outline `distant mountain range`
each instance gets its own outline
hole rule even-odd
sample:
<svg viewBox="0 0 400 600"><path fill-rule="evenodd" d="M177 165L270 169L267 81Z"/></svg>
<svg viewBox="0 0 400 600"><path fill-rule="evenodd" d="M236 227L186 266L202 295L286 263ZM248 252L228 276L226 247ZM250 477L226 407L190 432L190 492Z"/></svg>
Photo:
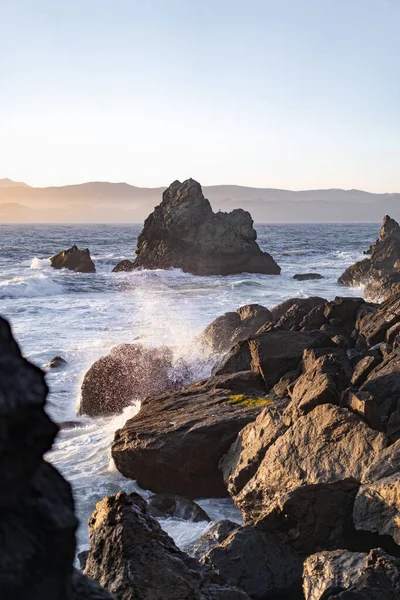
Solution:
<svg viewBox="0 0 400 600"><path fill-rule="evenodd" d="M93 182L67 186L38 188L33 187L7 179L0 179L0 222L142 222L160 201L164 187L154 188L142 188L123 183ZM297 191L229 185L203 186L204 195L210 200L214 210L230 211L235 208L242 208L249 211L256 222L323 222L346 221L380 221L385 214L390 214L393 218L400 219L400 194L378 194L357 190L346 190L336 189Z"/></svg>

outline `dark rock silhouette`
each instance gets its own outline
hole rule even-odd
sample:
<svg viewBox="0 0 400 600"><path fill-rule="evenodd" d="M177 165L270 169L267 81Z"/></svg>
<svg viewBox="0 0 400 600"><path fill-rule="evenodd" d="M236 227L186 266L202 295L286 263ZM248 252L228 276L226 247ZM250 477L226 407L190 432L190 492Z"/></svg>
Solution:
<svg viewBox="0 0 400 600"><path fill-rule="evenodd" d="M239 528L238 524L226 519L212 524L208 531L189 546L186 550L190 555L200 559L208 553L213 548L225 540L231 533Z"/></svg>
<svg viewBox="0 0 400 600"><path fill-rule="evenodd" d="M320 274L318 273L305 273L303 274L295 274L292 278L299 281L312 280L316 280L325 278Z"/></svg>
<svg viewBox="0 0 400 600"><path fill-rule="evenodd" d="M118 263L117 264L112 270L112 272L129 272L133 270L134 268L134 263L128 259L124 259Z"/></svg>
<svg viewBox="0 0 400 600"><path fill-rule="evenodd" d="M0 522L0 535L2 542L2 550L0 558L0 597L5 600L53 600L57 599L74 600L111 600L112 596L72 568L75 552L75 531L77 526L71 489L69 485L52 465L43 459L43 454L50 449L58 430L44 410L47 390L43 372L23 358L6 321L0 318L0 393L2 412L2 424L0 436L0 456L1 470L0 503L2 508Z"/></svg>
<svg viewBox="0 0 400 600"><path fill-rule="evenodd" d="M96 271L95 266L91 258L89 249L80 250L76 245L74 245L67 250L62 251L50 258L51 266L56 269L61 269L65 268L80 273L93 273Z"/></svg>
<svg viewBox="0 0 400 600"><path fill-rule="evenodd" d="M195 502L184 497L171 494L155 494L148 499L148 513L153 517L170 517L182 519L195 522L206 521L210 521L210 519L206 512Z"/></svg>
<svg viewBox="0 0 400 600"><path fill-rule="evenodd" d="M54 369L59 368L66 366L67 362L66 360L59 356L55 356L46 366L46 368L50 369Z"/></svg>
<svg viewBox="0 0 400 600"><path fill-rule="evenodd" d="M156 207L146 220L138 241L134 266L149 269L166 269L177 268L196 275L225 275L246 272L268 274L280 274L280 268L269 254L261 251L256 241L257 236L250 213L241 209L236 209L229 213L213 213L210 203L203 195L200 184L191 178L184 182L174 181L164 193L161 204Z"/></svg>

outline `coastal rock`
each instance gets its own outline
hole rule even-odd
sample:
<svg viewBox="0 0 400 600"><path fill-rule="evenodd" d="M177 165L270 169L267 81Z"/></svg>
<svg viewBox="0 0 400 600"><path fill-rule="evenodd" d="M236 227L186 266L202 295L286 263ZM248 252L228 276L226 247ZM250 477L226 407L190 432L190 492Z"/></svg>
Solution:
<svg viewBox="0 0 400 600"><path fill-rule="evenodd" d="M400 593L400 560L389 555L380 549L373 549L369 554L339 550L331 552L321 552L308 557L304 564L303 578L303 588L305 600L396 600Z"/></svg>
<svg viewBox="0 0 400 600"><path fill-rule="evenodd" d="M321 274L317 273L306 273L302 274L295 274L292 278L299 281L312 280L316 280L324 278Z"/></svg>
<svg viewBox="0 0 400 600"><path fill-rule="evenodd" d="M242 588L253 600L263 600L270 597L282 596L289 599L301 587L302 561L290 545L281 541L279 537L251 526L244 526L235 531L219 545L210 550L202 559L203 563L217 572L221 583Z"/></svg>
<svg viewBox="0 0 400 600"><path fill-rule="evenodd" d="M190 547L186 549L189 555L193 556L198 559L200 559L208 553L213 548L225 540L231 533L239 528L239 525L229 520L222 520L211 525L207 532L190 545Z"/></svg>
<svg viewBox="0 0 400 600"><path fill-rule="evenodd" d="M365 391L361 391L350 388L343 393L340 402L340 406L345 407L362 417L372 429L382 430L383 428L378 406L375 400L371 394Z"/></svg>
<svg viewBox="0 0 400 600"><path fill-rule="evenodd" d="M385 449L380 453L378 455L364 474L363 483L371 483L391 476L400 472L400 440L397 441Z"/></svg>
<svg viewBox="0 0 400 600"><path fill-rule="evenodd" d="M58 430L45 411L47 388L43 372L23 358L6 321L0 318L0 392L2 412L2 424L0 436L0 504L1 508L0 531L2 550L0 557L0 597L11 600L37 598L41 600L52 600L56 598L92 600L112 600L112 596L73 571L73 563L75 551L75 532L78 523L74 513L74 505L70 486L52 465L43 459L43 455L50 449Z"/></svg>
<svg viewBox="0 0 400 600"><path fill-rule="evenodd" d="M219 459L226 453L241 429L255 418L263 408L271 402L265 395L250 396L234 393L228 388L223 389L215 386L221 385L221 378L212 378L192 384L174 392L148 397L143 400L139 413L116 432L112 446L112 456L119 471L127 477L137 480L141 487L157 493L169 493L182 495L191 499L205 497L222 497L227 495L222 476L218 468Z"/></svg>
<svg viewBox="0 0 400 600"><path fill-rule="evenodd" d="M271 309L271 313L275 322L278 322L283 315L291 308L296 305L298 308L303 307L304 311L309 311L313 308L321 304L323 304L327 301L325 299L317 297L301 298L295 297L284 301Z"/></svg>
<svg viewBox="0 0 400 600"><path fill-rule="evenodd" d="M237 590L223 587L219 590L217 584L209 582L206 571L198 561L179 550L173 541L161 528L157 521L148 514L146 503L139 495L121 492L116 495L107 497L98 503L89 521L90 549L86 564L85 573L89 575L118 598L125 600L199 600L213 599L220 600L247 598Z"/></svg>
<svg viewBox="0 0 400 600"><path fill-rule="evenodd" d="M372 355L367 355L359 360L356 365L354 371L351 381L352 385L358 387L363 384L366 379L376 366L381 362L381 358Z"/></svg>
<svg viewBox="0 0 400 600"><path fill-rule="evenodd" d="M373 430L359 417L346 409L329 404L322 404L298 420L268 448L255 474L243 488L239 494L233 498L237 506L241 509L246 521L256 520L272 510L281 499L292 490L310 484L332 483L351 478L360 482L365 472L386 445L386 437L383 433Z"/></svg>
<svg viewBox="0 0 400 600"><path fill-rule="evenodd" d="M134 266L149 269L166 269L177 268L196 275L225 275L244 272L268 274L280 274L280 268L269 254L261 251L256 241L257 235L253 227L253 222L249 213L241 209L236 209L229 213L214 213L208 200L204 198L200 184L192 179L182 182L174 181L164 192L161 204L156 207L146 220L138 241Z"/></svg>
<svg viewBox="0 0 400 600"><path fill-rule="evenodd" d="M113 348L108 355L97 360L86 373L81 388L81 399L78 413L93 416L99 416L118 413L136 400L140 400L149 395L158 393L175 388L176 384L169 375L172 368L172 353L169 348L163 347L152 349L146 348L139 344L122 344Z"/></svg>
<svg viewBox="0 0 400 600"><path fill-rule="evenodd" d="M112 269L112 272L129 272L134 270L134 263L127 259L121 260L123 261L118 262L116 266Z"/></svg>
<svg viewBox="0 0 400 600"><path fill-rule="evenodd" d="M400 471L390 476L362 486L357 495L354 505L354 511L353 518L356 529L364 531L376 532L380 535L390 535L396 543L400 546L400 525L399 521L400 507Z"/></svg>
<svg viewBox="0 0 400 600"><path fill-rule="evenodd" d="M80 273L93 273L96 271L95 266L91 258L89 249L80 250L75 244L72 247L66 250L62 251L50 258L51 266L56 269L61 269L65 268Z"/></svg>
<svg viewBox="0 0 400 600"><path fill-rule="evenodd" d="M59 356L55 356L46 366L47 369L55 369L64 367L67 363L67 361L61 357Z"/></svg>
<svg viewBox="0 0 400 600"><path fill-rule="evenodd" d="M363 298L343 297L337 296L333 301L326 303L324 310L324 314L326 318L333 327L343 329L348 333L353 333L360 308L365 302Z"/></svg>
<svg viewBox="0 0 400 600"><path fill-rule="evenodd" d="M218 352L226 352L236 343L243 340L256 333L259 328L266 322L272 321L272 315L267 308L257 304L241 306L236 312L229 312L216 318L210 325L209 324L200 336L212 350Z"/></svg>
<svg viewBox="0 0 400 600"><path fill-rule="evenodd" d="M210 521L210 519L206 512L196 503L193 501L183 497L170 494L157 494L150 497L147 502L147 508L148 514L155 518L164 517L171 517L195 522L206 521Z"/></svg>
<svg viewBox="0 0 400 600"><path fill-rule="evenodd" d="M276 319L276 315L280 315L279 304L276 310L272 309L271 313L275 318L276 322L272 327L270 326L268 330L288 330L297 331L301 328L300 324L310 311L319 306L325 304L326 301L322 298L318 297L311 297L307 298L299 298L287 301L289 307L279 317L279 319ZM264 325L259 332L266 330Z"/></svg>
<svg viewBox="0 0 400 600"><path fill-rule="evenodd" d="M369 312L360 319L358 325L359 334L366 342L368 346L373 346L384 341L387 333L392 327L400 323L400 293L395 295L394 295L376 308L373 312Z"/></svg>

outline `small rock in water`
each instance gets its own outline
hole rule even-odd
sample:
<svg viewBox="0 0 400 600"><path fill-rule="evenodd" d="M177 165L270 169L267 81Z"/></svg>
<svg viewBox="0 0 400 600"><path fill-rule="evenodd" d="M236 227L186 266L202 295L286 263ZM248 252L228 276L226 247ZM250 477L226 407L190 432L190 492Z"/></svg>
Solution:
<svg viewBox="0 0 400 600"><path fill-rule="evenodd" d="M66 250L62 251L50 258L51 266L56 269L61 269L65 268L80 273L93 273L96 271L95 266L91 258L89 249L80 250L75 244L72 247Z"/></svg>
<svg viewBox="0 0 400 600"><path fill-rule="evenodd" d="M173 517L195 522L206 521L210 521L210 517L207 514L197 503L184 497L171 494L157 494L149 498L148 503L148 511L151 516L156 517Z"/></svg>
<svg viewBox="0 0 400 600"><path fill-rule="evenodd" d="M67 363L67 361L61 357L59 356L55 356L46 366L45 368L50 369L55 369L60 367L64 367Z"/></svg>
<svg viewBox="0 0 400 600"><path fill-rule="evenodd" d="M118 263L117 264L112 270L112 272L129 272L133 270L134 268L134 263L128 259L124 259Z"/></svg>
<svg viewBox="0 0 400 600"><path fill-rule="evenodd" d="M292 278L299 281L312 280L316 280L324 278L323 276L318 273L306 273L302 274L295 274Z"/></svg>

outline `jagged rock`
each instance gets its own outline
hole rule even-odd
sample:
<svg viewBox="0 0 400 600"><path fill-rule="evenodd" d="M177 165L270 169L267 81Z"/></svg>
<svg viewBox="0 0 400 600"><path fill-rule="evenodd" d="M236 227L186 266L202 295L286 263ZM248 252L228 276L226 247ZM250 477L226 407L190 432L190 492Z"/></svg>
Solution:
<svg viewBox="0 0 400 600"><path fill-rule="evenodd" d="M209 201L204 198L200 184L191 178L183 182L175 181L165 190L161 204L156 207L146 220L138 241L134 266L149 269L163 269L178 268L196 275L224 275L245 272L271 274L280 274L280 268L269 254L261 251L256 241L257 235L253 227L253 222L249 213L241 209L236 209L229 213L218 212L214 215Z"/></svg>
<svg viewBox="0 0 400 600"><path fill-rule="evenodd" d="M270 394L277 396L281 399L287 397L292 386L292 385L302 373L301 367L299 365L297 368L287 372L281 378L270 390Z"/></svg>
<svg viewBox="0 0 400 600"><path fill-rule="evenodd" d="M346 297L336 297L334 300L325 304L324 313L325 316L333 327L343 329L349 333L353 332L359 312L360 307L366 302L362 298Z"/></svg>
<svg viewBox="0 0 400 600"><path fill-rule="evenodd" d="M325 304L326 300L319 297L310 297L308 298L299 298L287 301L288 305L290 303L288 307L280 317L276 320L276 315L278 314L279 304L276 310L272 309L271 313L277 322L272 326L268 323L266 327L260 328L259 333L265 330L287 330L298 331L301 327L301 323L305 317L309 314L310 311L319 306Z"/></svg>
<svg viewBox="0 0 400 600"><path fill-rule="evenodd" d="M312 555L305 561L303 575L304 579L303 586L305 600L396 600L400 593L400 560L389 555L380 549L373 549L369 554L339 550L331 552L322 552Z"/></svg>
<svg viewBox="0 0 400 600"><path fill-rule="evenodd" d="M243 372L249 372L252 368L252 359L250 350L248 340L243 340L232 347L227 354L223 356L221 360L219 360L212 370L212 375L215 376L226 375Z"/></svg>
<svg viewBox="0 0 400 600"><path fill-rule="evenodd" d="M374 482L389 477L394 474L400 472L400 440L398 440L378 454L376 458L365 472L363 482L366 483Z"/></svg>
<svg viewBox="0 0 400 600"><path fill-rule="evenodd" d="M324 304L320 304L311 309L305 316L299 324L300 330L309 331L318 329L327 322L327 320L324 313L325 309L325 302Z"/></svg>
<svg viewBox="0 0 400 600"><path fill-rule="evenodd" d="M121 260L123 261L118 262L116 266L112 269L112 272L129 272L134 270L134 263L128 259Z"/></svg>
<svg viewBox="0 0 400 600"><path fill-rule="evenodd" d="M258 304L252 304L240 307L236 312L229 312L216 318L210 325L208 325L201 335L201 339L205 341L215 352L226 352L236 343L243 340L256 333L260 326L267 322L272 321L272 315L268 309Z"/></svg>
<svg viewBox="0 0 400 600"><path fill-rule="evenodd" d="M346 409L329 404L318 406L312 411L299 419L268 448L255 474L237 495L233 499L242 512L246 521L258 519L273 509L280 499L294 489L311 484L331 483L349 478L361 481L365 472L386 445L386 437L383 433L373 430L359 417Z"/></svg>
<svg viewBox="0 0 400 600"><path fill-rule="evenodd" d="M148 500L148 513L153 517L170 517L182 519L195 522L206 521L210 521L210 519L206 512L196 503L193 501L183 497L170 494L157 494L152 496Z"/></svg>
<svg viewBox="0 0 400 600"><path fill-rule="evenodd" d="M220 462L220 467L222 471L225 483L229 492L232 497L236 496L244 486L253 476L256 472L268 449L276 440L281 435L286 431L287 427L282 418L282 411L286 403L277 403L266 407L257 417L254 422L250 423L240 431L236 439L225 456L223 456Z"/></svg>
<svg viewBox="0 0 400 600"><path fill-rule="evenodd" d="M303 307L304 311L309 311L321 304L323 304L327 301L325 299L317 297L301 298L295 297L297 298L291 298L282 302L271 309L271 313L275 322L278 322L283 315L293 306Z"/></svg>
<svg viewBox="0 0 400 600"><path fill-rule="evenodd" d="M356 365L354 371L351 381L352 385L358 387L363 384L366 379L373 370L381 361L381 359L375 356L371 355L367 355L359 360Z"/></svg>
<svg viewBox="0 0 400 600"><path fill-rule="evenodd" d="M81 388L81 399L78 413L93 416L99 416L118 413L135 400L140 400L149 395L163 392L177 387L177 383L173 380L170 374L172 367L172 351L166 347L152 349L146 348L139 344L122 344L113 348L108 355L97 360L86 373Z"/></svg>
<svg viewBox="0 0 400 600"><path fill-rule="evenodd" d="M279 595L290 598L292 593L296 593L301 584L302 562L300 558L288 543L282 542L279 537L251 526L244 526L235 531L219 545L210 550L201 560L204 564L217 571L221 582L232 586L239 587L255 600L261 600Z"/></svg>
<svg viewBox="0 0 400 600"><path fill-rule="evenodd" d="M261 393L256 396L234 393L228 388L222 389L215 386L221 384L221 378L212 378L187 386L177 391L143 399L140 412L116 432L112 448L112 456L119 471L127 477L137 480L141 487L155 492L178 494L191 498L227 496L227 492L218 465L220 458L226 453L241 429L255 418L271 400Z"/></svg>
<svg viewBox="0 0 400 600"><path fill-rule="evenodd" d="M91 258L89 249L80 250L76 245L74 245L67 250L62 251L50 258L51 266L56 269L61 269L65 268L76 272L85 273L93 273L96 271L95 266Z"/></svg>
<svg viewBox="0 0 400 600"><path fill-rule="evenodd" d="M369 346L373 346L385 340L386 333L395 325L400 322L400 292L384 302L373 312L367 314L361 318L358 327L360 336L364 338Z"/></svg>
<svg viewBox="0 0 400 600"><path fill-rule="evenodd" d="M161 528L157 521L148 514L146 502L138 495L121 492L116 495L107 497L98 503L89 521L90 549L86 564L85 572L122 600L197 600L233 598L243 598L236 590L230 590L233 595L227 596L228 590L216 590L218 586L211 584L205 570L199 562L178 549L174 542Z"/></svg>
<svg viewBox="0 0 400 600"><path fill-rule="evenodd" d="M390 535L396 543L400 545L400 525L399 521L400 505L400 471L390 476L362 486L357 495L354 505L354 512L353 517L355 526L358 530L374 532L380 535Z"/></svg>
<svg viewBox="0 0 400 600"><path fill-rule="evenodd" d="M292 278L299 281L312 280L316 280L324 278L323 276L318 273L306 273L302 274L295 274Z"/></svg>
<svg viewBox="0 0 400 600"><path fill-rule="evenodd" d="M77 556L79 563L80 569L83 571L85 568L89 552L88 550L84 550L84 551L79 552Z"/></svg>
<svg viewBox="0 0 400 600"><path fill-rule="evenodd" d="M113 599L110 595L90 582L74 574L72 566L75 552L75 532L77 525L70 486L52 465L43 459L43 454L50 449L58 429L44 410L47 390L43 372L23 358L6 321L0 318L0 392L2 415L0 438L0 504L1 508L0 531L2 550L0 557L0 597L5 600L54 600L58 598L68 600L78 600Z"/></svg>
<svg viewBox="0 0 400 600"><path fill-rule="evenodd" d="M67 364L67 361L61 357L59 356L57 356L52 359L51 360L46 366L47 369L54 369L58 368L63 367Z"/></svg>
<svg viewBox="0 0 400 600"><path fill-rule="evenodd" d="M200 559L208 553L213 548L225 540L231 533L239 528L239 525L229 520L222 520L211 525L207 532L190 545L190 547L186 549L188 553L196 558Z"/></svg>
<svg viewBox="0 0 400 600"><path fill-rule="evenodd" d="M371 394L364 391L354 390L350 388L343 393L340 402L340 406L345 407L362 417L372 429L382 430L383 428L377 403Z"/></svg>
<svg viewBox="0 0 400 600"><path fill-rule="evenodd" d="M380 418L383 424L386 424L391 416L399 407L400 393L400 351L394 350L390 355L371 371L363 385L361 386L360 391L371 394L378 407Z"/></svg>
<svg viewBox="0 0 400 600"><path fill-rule="evenodd" d="M376 245L380 242L386 237L399 228L399 224L393 219L389 215L385 215L383 219L379 235L376 241L372 244L370 246L366 254L372 254Z"/></svg>

